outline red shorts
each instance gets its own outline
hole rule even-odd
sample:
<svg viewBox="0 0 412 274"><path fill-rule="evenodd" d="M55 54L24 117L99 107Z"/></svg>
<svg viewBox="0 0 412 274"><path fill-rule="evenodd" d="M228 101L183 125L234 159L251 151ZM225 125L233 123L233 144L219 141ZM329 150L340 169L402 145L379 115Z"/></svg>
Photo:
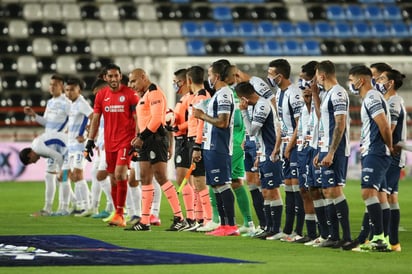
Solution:
<svg viewBox="0 0 412 274"><path fill-rule="evenodd" d="M117 166L125 166L129 167L129 165L131 161L131 155L128 154L129 150L128 148L124 148L117 151L111 152L106 151L106 157L107 167L106 169L108 173L114 173L116 165Z"/></svg>

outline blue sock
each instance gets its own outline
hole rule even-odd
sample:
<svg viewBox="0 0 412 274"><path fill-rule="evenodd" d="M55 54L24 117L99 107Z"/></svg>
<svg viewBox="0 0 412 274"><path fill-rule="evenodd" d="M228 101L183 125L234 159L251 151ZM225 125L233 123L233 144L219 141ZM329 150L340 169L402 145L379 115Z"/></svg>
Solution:
<svg viewBox="0 0 412 274"><path fill-rule="evenodd" d="M258 218L260 227L262 228L266 227L266 223L264 209L264 201L263 196L260 190L259 189L255 189L250 191L253 203L254 208L257 218Z"/></svg>
<svg viewBox="0 0 412 274"><path fill-rule="evenodd" d="M220 193L222 198L224 212L227 218L227 224L231 226L232 226L236 225L235 216L235 211L234 204L235 200L234 195L231 189L230 188L225 190Z"/></svg>
<svg viewBox="0 0 412 274"><path fill-rule="evenodd" d="M337 215L335 206L331 200L329 205L328 203L326 210L327 211L327 215L329 224L329 232L331 240L332 240L336 241L340 239L339 234L339 223Z"/></svg>
<svg viewBox="0 0 412 274"><path fill-rule="evenodd" d="M349 219L349 210L347 202L345 196L341 195L343 196L341 196L334 200L336 210L339 222L340 222L342 229L342 239L345 241L351 241L351 235Z"/></svg>
<svg viewBox="0 0 412 274"><path fill-rule="evenodd" d="M285 225L282 231L286 234L290 234L292 233L295 215L295 202L294 193L291 191L285 191Z"/></svg>
<svg viewBox="0 0 412 274"><path fill-rule="evenodd" d="M322 199L318 200L316 200L314 201L315 211L318 222L319 227L320 235L323 239L326 239L328 237L329 233L329 228L327 220L327 215L326 208L324 202L326 202Z"/></svg>
<svg viewBox="0 0 412 274"><path fill-rule="evenodd" d="M273 220L271 214L270 202L269 201L265 201L264 210L266 222L266 228L265 230L269 232L270 231L272 231L273 225Z"/></svg>
<svg viewBox="0 0 412 274"><path fill-rule="evenodd" d="M296 224L295 231L298 235L303 236L303 228L305 221L305 215L302 197L301 196L299 190L298 191L294 191L295 204Z"/></svg>
<svg viewBox="0 0 412 274"><path fill-rule="evenodd" d="M393 208L391 204L391 208L390 213L391 213L390 222L390 244L394 245L399 243L399 236L398 236L400 220L400 211L399 207L397 208Z"/></svg>
<svg viewBox="0 0 412 274"><path fill-rule="evenodd" d="M357 238L360 243L364 243L368 237L370 230L370 221L368 212L365 212L363 218L362 223L361 230Z"/></svg>
<svg viewBox="0 0 412 274"><path fill-rule="evenodd" d="M390 217L391 213L390 212L389 204L385 203L387 204L383 205L381 203L382 212L383 230L385 236L389 235Z"/></svg>
<svg viewBox="0 0 412 274"><path fill-rule="evenodd" d="M226 225L227 223L227 219L225 215L225 213L223 207L223 203L221 195L221 193L217 193L216 191L215 195L216 199L216 206L219 214L220 220L220 224L222 225Z"/></svg>
<svg viewBox="0 0 412 274"><path fill-rule="evenodd" d="M306 214L305 216L305 220L306 224L307 234L310 239L313 239L317 238L316 227L316 215L314 214Z"/></svg>
<svg viewBox="0 0 412 274"><path fill-rule="evenodd" d="M283 203L281 199L277 200L271 201L270 206L270 208L272 216L272 223L273 221L272 229L274 233L279 233L280 231L282 215L283 207Z"/></svg>
<svg viewBox="0 0 412 274"><path fill-rule="evenodd" d="M374 235L379 235L383 233L383 225L382 210L377 197L371 197L367 199L366 198L365 203L367 207L370 218L373 224L374 230Z"/></svg>

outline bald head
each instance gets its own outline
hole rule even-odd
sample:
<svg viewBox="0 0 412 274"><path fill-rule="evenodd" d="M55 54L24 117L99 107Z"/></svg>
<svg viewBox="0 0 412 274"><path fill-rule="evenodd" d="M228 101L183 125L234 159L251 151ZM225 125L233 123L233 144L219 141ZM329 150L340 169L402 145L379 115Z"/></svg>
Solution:
<svg viewBox="0 0 412 274"><path fill-rule="evenodd" d="M144 70L140 68L135 68L129 75L129 81L128 86L134 90L141 96L144 94L150 84L150 80L148 76Z"/></svg>

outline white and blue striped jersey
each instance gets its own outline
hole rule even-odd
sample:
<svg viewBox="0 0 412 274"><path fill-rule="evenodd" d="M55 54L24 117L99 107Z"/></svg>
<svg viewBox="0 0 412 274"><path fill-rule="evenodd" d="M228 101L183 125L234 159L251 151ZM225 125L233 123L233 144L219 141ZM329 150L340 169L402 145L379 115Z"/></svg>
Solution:
<svg viewBox="0 0 412 274"><path fill-rule="evenodd" d="M299 120L297 134L297 147L298 151L301 151L308 143L310 135L309 128L311 119L312 105L309 110L305 103L301 109L301 114Z"/></svg>
<svg viewBox="0 0 412 274"><path fill-rule="evenodd" d="M276 141L276 118L275 111L272 106L270 102L264 98L260 97L256 104L253 106L253 110L251 114L248 110L242 111L243 120L245 124L247 132L252 136L256 137L257 142L259 142L260 148L259 150L262 152L262 156L269 157L274 149Z"/></svg>
<svg viewBox="0 0 412 274"><path fill-rule="evenodd" d="M249 79L249 83L254 87L254 89L259 96L264 98L270 100L275 96L273 92L267 83L262 79L258 77L254 76L253 76Z"/></svg>
<svg viewBox="0 0 412 274"><path fill-rule="evenodd" d="M37 154L42 157L52 159L57 163L61 169L63 162L67 157L68 153L68 148L67 144L68 138L66 133L60 132L45 132L34 139L31 145L32 150Z"/></svg>
<svg viewBox="0 0 412 274"><path fill-rule="evenodd" d="M277 94L276 92L277 109L280 121L281 121L281 129L282 141L285 143L289 142L289 138L292 136L295 129L297 125L295 119L300 116L301 109L304 104L303 99L301 95L301 90L295 84L291 84L287 89L283 90L278 89Z"/></svg>
<svg viewBox="0 0 412 274"><path fill-rule="evenodd" d="M374 119L378 114L384 113L387 118L388 123L390 124L391 120L389 109L388 105L382 94L376 90L371 89L367 92L363 100L361 108L361 119L362 123L360 148L361 156L365 156L369 154L373 154L379 156L390 155L390 152L383 139L380 133L379 128Z"/></svg>
<svg viewBox="0 0 412 274"><path fill-rule="evenodd" d="M388 103L391 117L391 121L392 125L396 125L392 135L393 139L393 144L396 144L402 141L406 142L407 138L406 111L404 104L404 101L402 97L396 94L392 96L388 99ZM406 153L403 149L400 154L393 157L393 161L392 164L400 167L404 167L406 163Z"/></svg>
<svg viewBox="0 0 412 274"><path fill-rule="evenodd" d="M37 114L35 118L37 122L45 127L45 132L61 132L65 131L67 124L70 111L70 107L71 103L69 99L63 94L58 97L54 97L48 100L45 111L42 117Z"/></svg>
<svg viewBox="0 0 412 274"><path fill-rule="evenodd" d="M333 133L335 128L335 115L346 115L346 126L345 131L339 144L335 154L349 156L350 152L350 145L349 132L350 128L349 109L349 97L346 90L342 86L338 85L333 86L330 90L325 92L321 102L320 111L321 115L319 123L319 140L318 145L321 152L328 152L330 146L332 142Z"/></svg>
<svg viewBox="0 0 412 274"><path fill-rule="evenodd" d="M69 152L80 152L84 150L84 143L79 143L76 138L79 136L84 136L85 131L88 123L88 117L93 113L93 109L91 107L81 94L71 105L69 118L68 125L68 140Z"/></svg>
<svg viewBox="0 0 412 274"><path fill-rule="evenodd" d="M230 122L228 128L218 128L207 122L204 123L203 142L203 150L214 150L218 152L227 154L232 155L233 143L233 136L234 114L234 99L232 90L227 86L225 86L215 92L215 93L208 103L206 115L207 114L212 117L218 117L219 114L230 114Z"/></svg>

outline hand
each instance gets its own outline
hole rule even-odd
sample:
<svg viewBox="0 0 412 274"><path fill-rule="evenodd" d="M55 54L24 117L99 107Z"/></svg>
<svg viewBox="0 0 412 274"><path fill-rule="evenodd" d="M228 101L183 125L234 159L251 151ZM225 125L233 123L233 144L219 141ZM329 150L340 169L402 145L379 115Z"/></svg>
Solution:
<svg viewBox="0 0 412 274"><path fill-rule="evenodd" d="M131 161L136 162L138 159L138 150L136 148L132 147L131 148L128 153L128 155L132 155L131 160Z"/></svg>
<svg viewBox="0 0 412 274"><path fill-rule="evenodd" d="M333 161L334 155L330 153L327 153L327 154L322 160L320 164L321 166L328 167L332 165L333 163Z"/></svg>
<svg viewBox="0 0 412 274"><path fill-rule="evenodd" d="M239 109L242 110L247 110L248 106L248 99L244 97L241 97L240 100L239 105Z"/></svg>
<svg viewBox="0 0 412 274"><path fill-rule="evenodd" d="M193 161L198 162L200 162L202 157L201 156L201 151L199 150L194 150L192 154L192 157Z"/></svg>
<svg viewBox="0 0 412 274"><path fill-rule="evenodd" d="M143 140L139 137L135 137L131 142L131 144L135 149L139 149L141 148L143 144Z"/></svg>
<svg viewBox="0 0 412 274"><path fill-rule="evenodd" d="M165 125L166 130L170 131L171 132L177 132L179 130L178 127L179 126L175 126Z"/></svg>
<svg viewBox="0 0 412 274"><path fill-rule="evenodd" d="M94 140L88 139L86 143L85 149L83 153L85 158L90 162L92 161L91 158L94 154L93 152L93 148L95 148L95 145Z"/></svg>
<svg viewBox="0 0 412 274"><path fill-rule="evenodd" d="M204 113L201 109L199 109L193 108L193 116L198 119L205 120L203 119Z"/></svg>
<svg viewBox="0 0 412 274"><path fill-rule="evenodd" d="M26 115L34 117L36 114L32 108L27 106L25 107L24 108L24 112Z"/></svg>
<svg viewBox="0 0 412 274"><path fill-rule="evenodd" d="M319 154L318 154L314 157L313 162L313 166L314 164L315 168L319 168L320 166L318 161L319 159Z"/></svg>

